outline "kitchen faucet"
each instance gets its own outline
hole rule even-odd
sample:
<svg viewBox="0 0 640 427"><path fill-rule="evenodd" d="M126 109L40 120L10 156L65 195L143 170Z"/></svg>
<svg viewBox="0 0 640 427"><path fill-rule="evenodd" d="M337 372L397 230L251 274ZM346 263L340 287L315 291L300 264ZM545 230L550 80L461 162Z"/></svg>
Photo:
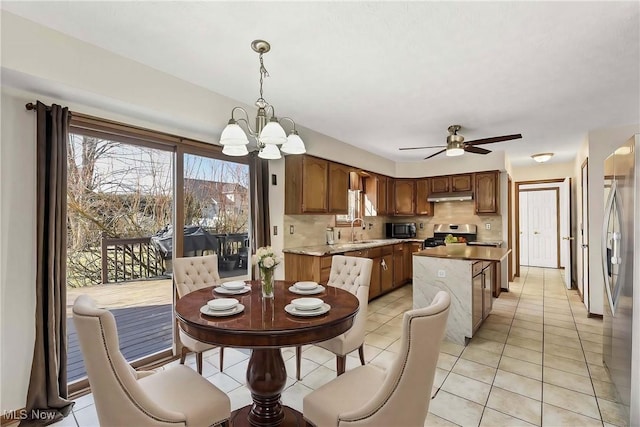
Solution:
<svg viewBox="0 0 640 427"><path fill-rule="evenodd" d="M355 242L354 223L359 220L362 221L363 221L363 219L358 217L351 220L351 243L353 243Z"/></svg>

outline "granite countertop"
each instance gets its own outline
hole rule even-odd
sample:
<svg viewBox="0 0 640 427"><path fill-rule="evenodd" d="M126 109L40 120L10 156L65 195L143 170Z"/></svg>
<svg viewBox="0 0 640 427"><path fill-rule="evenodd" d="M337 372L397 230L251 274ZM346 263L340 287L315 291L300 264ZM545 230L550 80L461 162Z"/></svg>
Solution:
<svg viewBox="0 0 640 427"><path fill-rule="evenodd" d="M414 256L422 256L463 260L480 261L503 261L511 251L510 249L478 246L466 246L463 251L453 253L445 246L437 246L439 247L428 248L414 254Z"/></svg>
<svg viewBox="0 0 640 427"><path fill-rule="evenodd" d="M406 242L418 242L422 243L425 239L412 238L410 239L373 239L353 242L337 243L333 245L324 245L308 246L282 249L284 253L289 253L316 256L320 256L343 253L356 250L360 250Z"/></svg>

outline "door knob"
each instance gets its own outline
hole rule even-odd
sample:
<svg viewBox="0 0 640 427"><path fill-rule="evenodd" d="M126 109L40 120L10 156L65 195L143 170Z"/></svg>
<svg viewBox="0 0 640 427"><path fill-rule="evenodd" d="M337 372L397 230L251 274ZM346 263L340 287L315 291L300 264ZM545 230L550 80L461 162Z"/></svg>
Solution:
<svg viewBox="0 0 640 427"><path fill-rule="evenodd" d="M562 237L562 240L570 240L570 241L574 240L574 237L570 236L568 237Z"/></svg>
<svg viewBox="0 0 640 427"><path fill-rule="evenodd" d="M588 244L583 244L581 245L583 249L584 247L585 249L588 248Z"/></svg>

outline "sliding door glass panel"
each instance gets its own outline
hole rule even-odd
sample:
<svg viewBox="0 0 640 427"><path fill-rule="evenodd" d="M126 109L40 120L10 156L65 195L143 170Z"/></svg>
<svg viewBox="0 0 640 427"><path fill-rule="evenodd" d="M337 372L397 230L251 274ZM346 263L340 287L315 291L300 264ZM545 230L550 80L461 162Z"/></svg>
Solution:
<svg viewBox="0 0 640 427"><path fill-rule="evenodd" d="M160 238L172 223L173 196L172 177L174 153L170 149L152 148L112 139L71 133L69 141L67 203L68 212L67 279L68 381L72 383L87 377L72 319L71 309L76 296L86 293L95 300L98 306L109 309L116 319L122 353L129 362L148 357L171 348L173 343L172 320L173 289L171 277L166 273L170 255L163 251Z"/></svg>
<svg viewBox="0 0 640 427"><path fill-rule="evenodd" d="M218 270L221 278L237 277L246 278L250 261L249 250L249 171L248 165L186 153L184 157L184 244L183 251L185 256L198 256L214 254L218 255Z"/></svg>

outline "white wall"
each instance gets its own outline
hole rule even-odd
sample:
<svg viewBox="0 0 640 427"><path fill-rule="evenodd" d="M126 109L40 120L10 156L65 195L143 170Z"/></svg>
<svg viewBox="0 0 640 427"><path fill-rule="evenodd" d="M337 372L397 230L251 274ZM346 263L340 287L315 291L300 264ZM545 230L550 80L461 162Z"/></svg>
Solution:
<svg viewBox="0 0 640 427"><path fill-rule="evenodd" d="M24 408L32 359L35 333L35 275L34 262L36 249L35 244L35 195L36 191L35 114L24 109L25 100L1 93L2 124L0 148L0 293L1 314L0 319L0 377L2 404L1 410Z"/></svg>

